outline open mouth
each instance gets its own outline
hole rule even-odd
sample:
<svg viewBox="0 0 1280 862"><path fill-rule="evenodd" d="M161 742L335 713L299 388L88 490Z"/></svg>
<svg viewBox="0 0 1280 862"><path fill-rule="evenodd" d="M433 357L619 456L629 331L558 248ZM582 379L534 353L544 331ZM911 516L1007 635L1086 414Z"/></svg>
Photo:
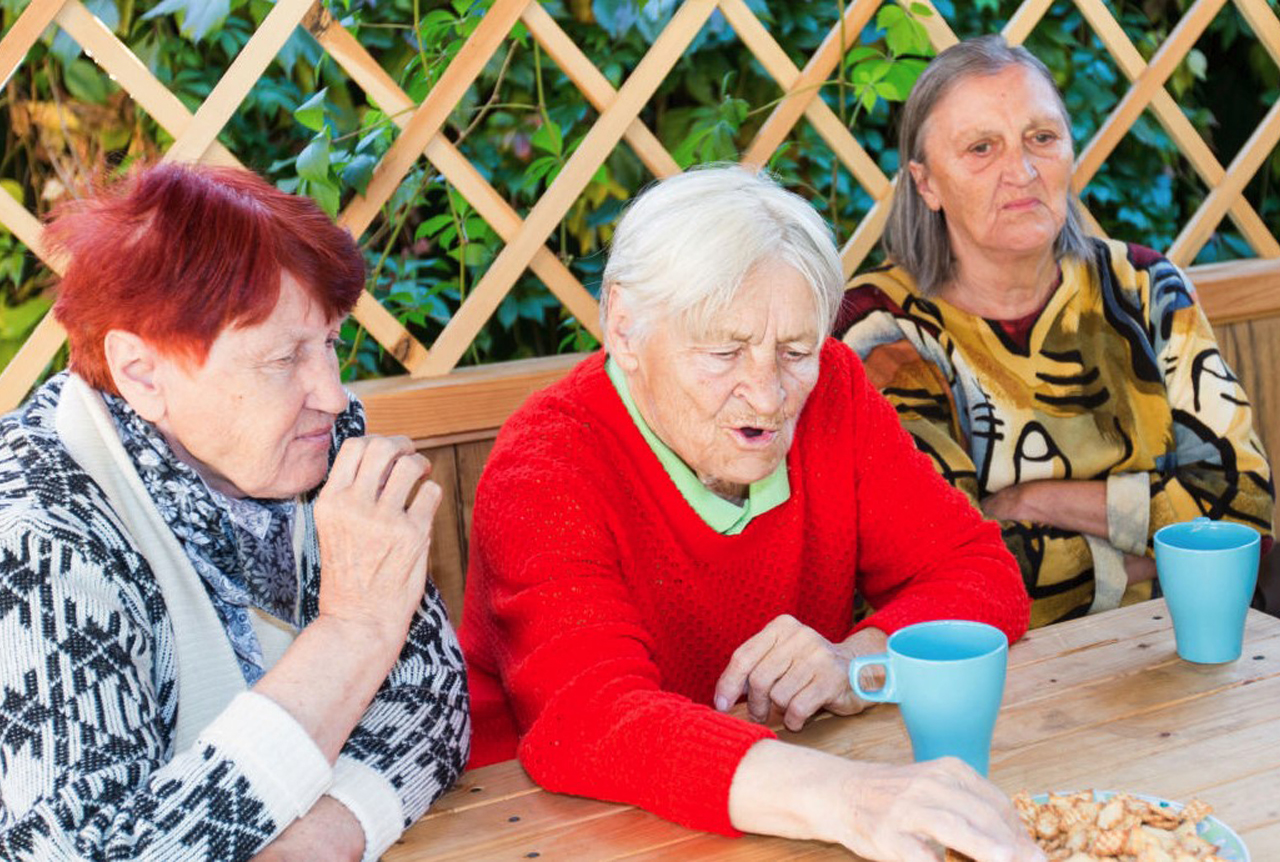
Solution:
<svg viewBox="0 0 1280 862"><path fill-rule="evenodd" d="M760 446L769 444L777 436L778 430L754 426L744 426L733 429L740 441L748 445Z"/></svg>

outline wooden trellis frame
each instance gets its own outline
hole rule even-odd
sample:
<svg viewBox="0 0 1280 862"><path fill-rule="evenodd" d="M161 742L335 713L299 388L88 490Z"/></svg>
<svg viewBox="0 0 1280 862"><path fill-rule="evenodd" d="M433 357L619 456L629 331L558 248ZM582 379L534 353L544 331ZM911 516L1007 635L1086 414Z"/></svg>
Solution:
<svg viewBox="0 0 1280 862"><path fill-rule="evenodd" d="M597 335L596 302L546 244L601 164L623 140L656 177L676 173L679 166L638 116L715 9L720 9L738 36L787 95L774 108L743 156L744 164L764 165L802 119L807 120L875 203L841 251L846 274L855 271L879 241L894 184L817 93L817 86L834 72L844 51L885 0L854 0L802 69L798 69L743 0L686 0L621 87L613 87L536 0L496 0L426 98L416 106L358 42L314 0L279 0L194 115L78 0L34 0L0 41L0 82L8 79L49 24L61 27L174 138L166 159L236 164L236 159L216 138L293 31L301 24L401 130L376 168L367 189L340 214L340 223L360 237L417 161L425 156L506 243L432 346L422 345L367 292L354 315L417 379L447 376L512 287L530 268L574 316ZM1280 287L1257 288L1260 283L1280 283L1280 241L1243 196L1244 189L1280 141L1280 102L1270 109L1230 165L1223 167L1168 93L1163 84L1228 0L1196 0L1150 61L1145 63L1102 0L1073 0L1132 86L1076 160L1075 188L1084 188L1142 112L1150 109L1211 192L1166 252L1177 263L1188 266L1224 217L1230 217L1260 260L1204 268L1205 278L1230 287L1235 303L1205 300L1211 314L1221 319L1280 312ZM597 120L561 172L523 219L443 133L447 119L491 58L501 50L520 21L599 114ZM0 412L14 408L23 398L64 340L60 327L48 314L0 376ZM56 273L65 265L42 247L37 219L6 192L0 192L0 221ZM1232 0L1273 60L1280 66L1280 20L1265 0ZM1052 0L1025 0L1003 30L1010 42L1023 42L1050 7ZM957 39L937 10L924 21L935 46L942 49ZM540 365L527 378L540 381L550 373Z"/></svg>

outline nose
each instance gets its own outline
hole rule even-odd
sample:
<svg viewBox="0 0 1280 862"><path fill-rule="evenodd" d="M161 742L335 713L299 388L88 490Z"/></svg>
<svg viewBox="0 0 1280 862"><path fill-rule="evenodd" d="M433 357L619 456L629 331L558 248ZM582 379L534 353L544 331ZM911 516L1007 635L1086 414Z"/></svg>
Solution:
<svg viewBox="0 0 1280 862"><path fill-rule="evenodd" d="M1030 154L1023 149L1016 148L1011 150L1011 154L1006 165L1005 175L1009 182L1019 185L1025 185L1031 183L1039 176Z"/></svg>
<svg viewBox="0 0 1280 862"><path fill-rule="evenodd" d="M348 406L348 399L341 383L337 357L332 350L320 351L306 363L304 384L307 390L306 406L311 409L334 415L342 412Z"/></svg>
<svg viewBox="0 0 1280 862"><path fill-rule="evenodd" d="M775 351L753 351L745 367L743 376L735 389L735 394L745 402L759 416L773 416L780 412L785 400L785 394L779 362Z"/></svg>

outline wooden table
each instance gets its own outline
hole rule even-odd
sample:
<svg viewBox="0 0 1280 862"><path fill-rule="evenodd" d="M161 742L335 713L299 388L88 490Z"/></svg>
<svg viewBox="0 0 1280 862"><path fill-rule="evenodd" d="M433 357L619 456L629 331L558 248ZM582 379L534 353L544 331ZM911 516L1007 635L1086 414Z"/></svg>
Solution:
<svg viewBox="0 0 1280 862"><path fill-rule="evenodd" d="M1178 660L1165 604L1155 601L1033 631L1012 648L1004 704L994 735L991 778L1007 792L1090 788L1128 790L1184 801L1196 795L1212 804L1217 815L1244 838L1254 862L1280 861L1280 620L1250 610L1242 659L1226 665L1198 666ZM634 808L545 792L532 783L514 760L472 771L384 856L388 862L501 859L753 860L857 858L837 846L756 836L733 839L691 831ZM818 718L799 734L780 732L784 740L859 759L900 763L910 761L910 746L895 707L879 706L860 716Z"/></svg>

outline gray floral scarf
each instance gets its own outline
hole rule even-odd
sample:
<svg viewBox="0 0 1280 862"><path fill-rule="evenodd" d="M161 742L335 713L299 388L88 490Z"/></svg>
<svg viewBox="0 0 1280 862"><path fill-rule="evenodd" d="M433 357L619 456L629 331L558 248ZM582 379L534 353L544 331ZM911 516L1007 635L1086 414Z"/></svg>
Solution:
<svg viewBox="0 0 1280 862"><path fill-rule="evenodd" d="M297 501L228 497L208 487L196 470L176 457L158 429L138 415L122 398L102 393L124 447L152 500L201 578L237 658L247 684L253 686L265 673L263 654L248 612L255 607L294 625L299 625L299 592L293 548L293 525L297 512ZM363 433L363 414L358 402L354 399L336 421L329 463L343 440Z"/></svg>

